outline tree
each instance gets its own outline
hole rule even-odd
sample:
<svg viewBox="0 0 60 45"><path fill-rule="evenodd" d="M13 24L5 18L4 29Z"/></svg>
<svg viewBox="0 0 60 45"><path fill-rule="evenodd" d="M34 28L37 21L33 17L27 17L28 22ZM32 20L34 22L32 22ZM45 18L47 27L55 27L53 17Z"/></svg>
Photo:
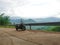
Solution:
<svg viewBox="0 0 60 45"><path fill-rule="evenodd" d="M10 23L9 20L9 16L4 16L4 14L3 12L0 16L0 25L8 25Z"/></svg>

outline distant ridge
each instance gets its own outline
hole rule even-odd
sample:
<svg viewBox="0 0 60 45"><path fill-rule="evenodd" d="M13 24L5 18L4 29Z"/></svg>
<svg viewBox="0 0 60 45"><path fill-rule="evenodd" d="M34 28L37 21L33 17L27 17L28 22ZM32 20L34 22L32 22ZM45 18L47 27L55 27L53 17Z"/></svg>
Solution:
<svg viewBox="0 0 60 45"><path fill-rule="evenodd" d="M40 18L32 19L28 19L22 18L24 23L38 23L49 22L60 22L60 18L53 17L49 17L47 18ZM13 25L15 23L18 24L16 23L21 23L20 20L21 22L21 18L19 17L10 17L10 21Z"/></svg>

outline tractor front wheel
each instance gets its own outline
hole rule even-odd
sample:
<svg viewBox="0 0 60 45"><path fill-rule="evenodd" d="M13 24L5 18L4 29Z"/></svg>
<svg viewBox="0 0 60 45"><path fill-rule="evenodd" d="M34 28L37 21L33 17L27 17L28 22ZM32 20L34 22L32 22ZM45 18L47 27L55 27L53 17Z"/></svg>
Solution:
<svg viewBox="0 0 60 45"><path fill-rule="evenodd" d="M16 28L16 31L18 31L18 28Z"/></svg>

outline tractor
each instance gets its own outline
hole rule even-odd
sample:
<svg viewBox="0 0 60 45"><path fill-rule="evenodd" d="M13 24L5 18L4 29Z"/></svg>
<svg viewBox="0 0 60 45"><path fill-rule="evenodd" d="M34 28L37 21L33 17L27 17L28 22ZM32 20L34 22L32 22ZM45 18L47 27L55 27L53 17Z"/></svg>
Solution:
<svg viewBox="0 0 60 45"><path fill-rule="evenodd" d="M27 30L26 29L25 25L23 23L21 19L21 24L16 24L15 27L17 32L19 28L20 29L23 31Z"/></svg>

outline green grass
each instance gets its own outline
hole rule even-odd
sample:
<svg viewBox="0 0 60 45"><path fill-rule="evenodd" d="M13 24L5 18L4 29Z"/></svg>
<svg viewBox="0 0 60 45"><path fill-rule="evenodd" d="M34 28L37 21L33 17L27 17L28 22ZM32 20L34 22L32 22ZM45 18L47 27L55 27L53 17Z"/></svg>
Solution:
<svg viewBox="0 0 60 45"><path fill-rule="evenodd" d="M15 26L0 26L0 28L15 28Z"/></svg>

